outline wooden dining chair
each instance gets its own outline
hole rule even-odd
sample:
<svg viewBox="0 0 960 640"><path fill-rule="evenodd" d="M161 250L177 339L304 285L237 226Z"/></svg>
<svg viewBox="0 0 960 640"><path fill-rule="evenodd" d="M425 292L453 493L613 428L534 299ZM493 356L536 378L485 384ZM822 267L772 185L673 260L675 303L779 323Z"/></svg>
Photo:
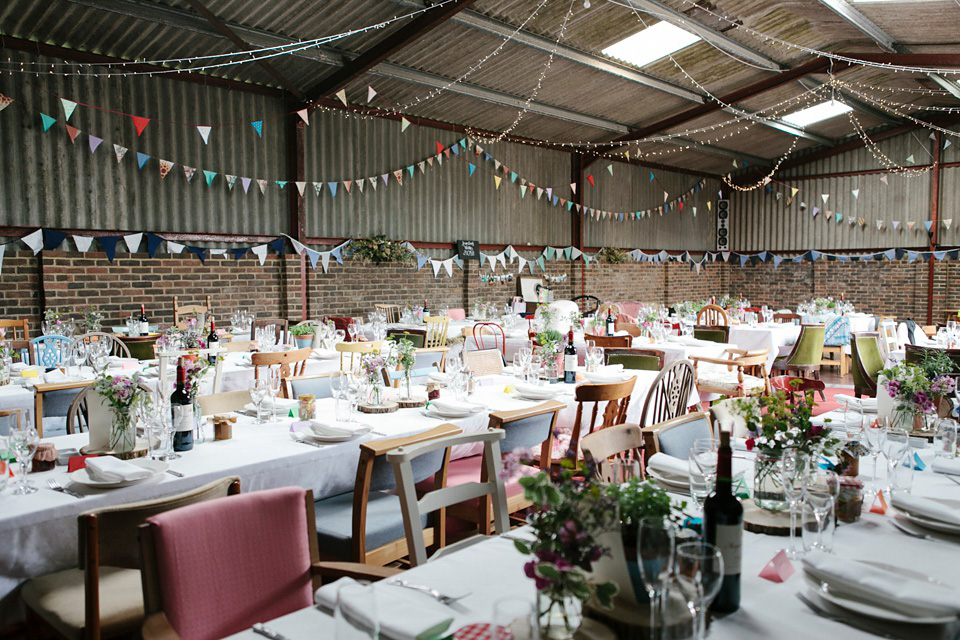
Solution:
<svg viewBox="0 0 960 640"><path fill-rule="evenodd" d="M682 460L686 460L695 440L706 438L713 439L715 435L711 417L708 412L692 412L642 429L647 460L656 453L663 453Z"/></svg>
<svg viewBox="0 0 960 640"><path fill-rule="evenodd" d="M590 336L585 339L594 341L596 346L606 349L607 348L629 348L632 343L632 336L629 335L625 336Z"/></svg>
<svg viewBox="0 0 960 640"><path fill-rule="evenodd" d="M519 466L527 471L550 470L552 463L554 432L559 414L567 405L556 400L550 400L532 407L514 410L492 412L489 416L488 429L502 429L506 435L500 446L501 455L506 456L514 452L521 455ZM480 534L490 535L493 517L491 496L487 496L461 503L450 508L448 515L476 525ZM447 487L478 481L485 482L487 477L482 454L453 459L448 466ZM504 478L506 502L508 516L518 515L533 504L524 497L524 491L519 482L519 476ZM428 482L419 485L418 490L433 489L432 485L424 487Z"/></svg>
<svg viewBox="0 0 960 640"><path fill-rule="evenodd" d="M599 430L585 436L581 441L581 449L588 464L588 468L592 468L597 479L608 484L614 481L611 462L615 460L634 461L640 463L642 475L644 467L643 462L644 439L641 427L637 425L624 424L613 426Z"/></svg>
<svg viewBox="0 0 960 640"><path fill-rule="evenodd" d="M127 345L115 335L111 333L101 332L89 332L75 337L75 341L82 341L89 346L91 343L104 341L110 344L110 355L123 358L132 358L131 353Z"/></svg>
<svg viewBox="0 0 960 640"><path fill-rule="evenodd" d="M579 448L580 438L599 429L625 423L631 395L636 382L635 376L623 382L605 383L585 383L577 386L575 390L575 399L578 404L569 447L565 457L575 462L579 459ZM588 421L584 420L584 406L592 402L592 410ZM602 415L600 415L600 404L606 402ZM596 422L599 414L600 423Z"/></svg>
<svg viewBox="0 0 960 640"><path fill-rule="evenodd" d="M246 404L251 403L250 391L246 389L241 390L224 392L212 394L202 394L198 396L198 400L202 416L210 416L223 413L234 412L242 410Z"/></svg>
<svg viewBox="0 0 960 640"><path fill-rule="evenodd" d="M730 327L722 325L694 325L693 338L697 340L702 340L719 343L729 343L729 335Z"/></svg>
<svg viewBox="0 0 960 640"><path fill-rule="evenodd" d="M178 328L185 328L186 316L195 317L200 314L208 316L212 311L211 299L209 295L205 295L205 304L195 304L181 305L179 302L179 296L174 296L173 303L173 309L174 325Z"/></svg>
<svg viewBox="0 0 960 640"><path fill-rule="evenodd" d="M604 319L612 312L612 314L616 319L622 313L621 308L618 304L608 302L600 305L597 309L595 318Z"/></svg>
<svg viewBox="0 0 960 640"><path fill-rule="evenodd" d="M640 427L674 418L687 412L690 405L690 398L695 388L695 375L692 363L687 360L680 360L672 363L660 372L647 391L639 422Z"/></svg>
<svg viewBox="0 0 960 640"><path fill-rule="evenodd" d="M39 436L43 438L43 422L45 417L69 417L74 402L80 393L85 391L92 384L93 380L50 383L39 383L34 385L34 408L35 426Z"/></svg>
<svg viewBox="0 0 960 640"><path fill-rule="evenodd" d="M276 334L276 344L289 344L289 321L281 318L258 318L252 323L250 335L252 339L256 340L257 330L273 326Z"/></svg>
<svg viewBox="0 0 960 640"><path fill-rule="evenodd" d="M585 295L574 296L571 300L577 304L580 312L581 316L593 316L598 310L602 301L596 296L584 294Z"/></svg>
<svg viewBox="0 0 960 640"><path fill-rule="evenodd" d="M728 326L730 323L728 315L724 309L718 305L705 305L698 313L696 319L696 324L700 325L723 326Z"/></svg>
<svg viewBox="0 0 960 640"><path fill-rule="evenodd" d="M724 358L712 358L690 355L689 360L693 362L697 390L702 394L713 393L729 397L740 397L770 393L769 377L766 365L769 349L757 350L725 349ZM711 365L723 365L723 369L719 367L699 368L700 363Z"/></svg>
<svg viewBox="0 0 960 640"><path fill-rule="evenodd" d="M261 367L278 367L282 378L302 375L308 358L313 353L311 348L302 349L280 352L256 352L251 354L251 362L254 368L255 380L259 379Z"/></svg>
<svg viewBox="0 0 960 640"><path fill-rule="evenodd" d="M364 355L379 351L382 346L381 341L375 341L371 342L343 342L335 344L335 349L340 355L340 371L352 371L359 363L359 359Z"/></svg>
<svg viewBox="0 0 960 640"><path fill-rule="evenodd" d="M57 367L61 365L61 347L72 345L73 339L60 335L44 335L29 340L31 348L33 364L42 366L48 369Z"/></svg>
<svg viewBox="0 0 960 640"><path fill-rule="evenodd" d="M91 387L88 385L81 389L74 397L70 404L66 417L66 433L71 434L85 432L89 431L89 416L87 402L87 397Z"/></svg>
<svg viewBox="0 0 960 640"><path fill-rule="evenodd" d="M806 397L814 393L819 393L823 398L823 393L825 389L825 383L820 380L788 375L781 375L777 376L771 376L770 381L772 392L784 392L787 396L788 401L793 405L799 397Z"/></svg>
<svg viewBox="0 0 960 640"><path fill-rule="evenodd" d="M10 409L4 409L0 410L0 435L5 436L9 434L10 430L14 428L18 430L22 428L23 422L23 410L19 408L12 408Z"/></svg>
<svg viewBox="0 0 960 640"><path fill-rule="evenodd" d="M615 324L615 331L619 332L624 331L628 333L630 337L639 337L643 334L640 328L636 323L618 320ZM593 339L595 338L589 337L586 339Z"/></svg>
<svg viewBox="0 0 960 640"><path fill-rule="evenodd" d="M416 443L405 444L388 452L386 458L393 468L402 511L406 545L411 568L427 562L427 540L422 523L424 518L431 514L438 520L445 518L446 509L476 499L490 499L496 535L505 533L508 528L507 500L501 473L502 468L500 442L505 436L504 430L494 429L485 431L463 434L454 434ZM483 444L483 475L475 481L451 486L438 481L432 490L418 496L417 485L420 480L422 460L431 461L441 454L448 461L452 447L473 446ZM433 558L441 557L483 540L486 536L482 535L461 540L449 546L443 544Z"/></svg>
<svg viewBox="0 0 960 640"><path fill-rule="evenodd" d="M240 480L235 477L226 477L187 492L159 499L130 503L87 511L78 516L78 539L79 566L34 578L24 583L21 594L32 620L38 621L43 628L54 631L58 637L94 640L102 637L137 636L144 619L144 600L137 530L147 518L166 511L240 493Z"/></svg>
<svg viewBox="0 0 960 640"><path fill-rule="evenodd" d="M401 310L400 305L392 304L378 304L380 303L374 305L375 310L385 313L386 323L398 323L400 318Z"/></svg>
<svg viewBox="0 0 960 640"><path fill-rule="evenodd" d="M476 376L495 375L503 374L504 364L502 353L497 349L485 349L483 350L475 350L463 352L463 356L464 368Z"/></svg>
<svg viewBox="0 0 960 640"><path fill-rule="evenodd" d="M448 329L450 320L448 316L429 316L424 319L427 333L424 348L443 347L447 346L448 338Z"/></svg>
<svg viewBox="0 0 960 640"><path fill-rule="evenodd" d="M335 375L339 376L341 372L328 372L306 375L284 377L285 394L285 398L296 399L301 395L306 394L312 394L316 399L320 399L333 397L333 390L331 386L331 377Z"/></svg>
<svg viewBox="0 0 960 640"><path fill-rule="evenodd" d="M801 331L789 354L775 358L771 374L787 374L794 373L799 376L806 375L816 380L820 379L820 370L823 353L825 326L821 324L806 324L801 326Z"/></svg>
<svg viewBox="0 0 960 640"><path fill-rule="evenodd" d="M442 437L461 433L460 427L450 424L444 424L411 436L370 441L359 444L360 455L354 489L348 492L323 498L315 502L316 526L321 560L344 560L374 565L386 565L407 555L402 508L396 491L397 483L385 454L395 449ZM418 482L434 477L436 486L445 486L449 453L449 449L418 461L413 478ZM426 518L421 521L427 543L442 547L445 543L445 520L442 514L428 522Z"/></svg>
<svg viewBox="0 0 960 640"><path fill-rule="evenodd" d="M4 335L0 340L5 341L29 341L29 321L25 318L19 319L0 319L0 331Z"/></svg>
<svg viewBox="0 0 960 640"><path fill-rule="evenodd" d="M609 365L623 365L624 369L658 371L663 369L665 357L664 351L656 349L640 348L606 348L604 352L604 364Z"/></svg>
<svg viewBox="0 0 960 640"><path fill-rule="evenodd" d="M801 324L803 318L799 315L794 313L784 313L774 313L774 322L778 323Z"/></svg>

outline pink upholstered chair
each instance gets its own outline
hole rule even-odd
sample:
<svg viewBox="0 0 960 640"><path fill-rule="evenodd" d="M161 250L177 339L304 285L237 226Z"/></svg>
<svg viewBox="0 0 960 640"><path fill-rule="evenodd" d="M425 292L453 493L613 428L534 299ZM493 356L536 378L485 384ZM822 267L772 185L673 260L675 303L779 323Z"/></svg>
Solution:
<svg viewBox="0 0 960 640"><path fill-rule="evenodd" d="M466 319L465 309L461 308L455 308L453 309L448 309L447 314L450 320L458 321L462 321Z"/></svg>
<svg viewBox="0 0 960 640"><path fill-rule="evenodd" d="M192 640L213 640L247 629L257 622L266 621L311 605L313 601L314 580L325 568L317 562L318 553L312 492L298 487L287 487L216 500L171 511L149 518L141 528L141 543L144 604L147 616L143 629L143 638L182 638ZM374 572L363 571L364 577L385 577L397 572L370 567Z"/></svg>

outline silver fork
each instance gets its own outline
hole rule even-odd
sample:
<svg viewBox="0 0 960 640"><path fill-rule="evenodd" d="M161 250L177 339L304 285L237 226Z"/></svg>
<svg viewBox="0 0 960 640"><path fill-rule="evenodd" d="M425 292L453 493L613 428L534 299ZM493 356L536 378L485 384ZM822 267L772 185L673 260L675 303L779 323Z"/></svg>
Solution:
<svg viewBox="0 0 960 640"><path fill-rule="evenodd" d="M53 478L49 478L47 482L50 489L59 492L72 496L79 499L83 499L85 496L61 485L57 480Z"/></svg>
<svg viewBox="0 0 960 640"><path fill-rule="evenodd" d="M896 520L890 520L891 524L901 532L909 536L930 541L939 541L938 539L930 535L912 530L906 527Z"/></svg>
<svg viewBox="0 0 960 640"><path fill-rule="evenodd" d="M948 474L944 474L947 478L949 480L955 483L955 484L960 485L960 479L958 479Z"/></svg>
<svg viewBox="0 0 960 640"><path fill-rule="evenodd" d="M387 583L389 584L421 592L430 596L445 605L452 605L472 594L469 592L456 597L446 595L441 593L437 590L424 586L412 584L400 579L394 579Z"/></svg>

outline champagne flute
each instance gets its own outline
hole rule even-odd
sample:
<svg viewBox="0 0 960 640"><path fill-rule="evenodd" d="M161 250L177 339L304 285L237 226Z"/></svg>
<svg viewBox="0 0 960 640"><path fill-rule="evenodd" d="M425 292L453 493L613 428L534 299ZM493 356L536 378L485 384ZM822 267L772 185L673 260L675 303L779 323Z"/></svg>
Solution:
<svg viewBox="0 0 960 640"><path fill-rule="evenodd" d="M359 325L355 322L351 322L348 326L347 330L351 339L351 342L356 342L360 329Z"/></svg>
<svg viewBox="0 0 960 640"><path fill-rule="evenodd" d="M12 492L16 495L25 495L37 492L37 487L27 477L28 467L36 452L39 443L39 439L36 429L29 423L29 411L25 423L19 429L15 428L10 430L10 443L19 466L19 472L17 476L17 488Z"/></svg>
<svg viewBox="0 0 960 640"><path fill-rule="evenodd" d="M269 382L262 378L257 380L250 391L251 399L256 406L257 414L256 424L263 424L266 422L262 416L262 404L268 393Z"/></svg>
<svg viewBox="0 0 960 640"><path fill-rule="evenodd" d="M648 517L641 520L638 528L637 549L638 564L642 580L650 598L650 620L651 638L656 627L657 613L661 613L660 619L662 623L662 597L665 584L671 573L674 562L676 535L676 528L668 519L660 517ZM659 636L663 636L665 629L661 628Z"/></svg>
<svg viewBox="0 0 960 640"><path fill-rule="evenodd" d="M723 577L723 558L718 548L712 544L699 542L685 542L677 546L675 569L677 581L690 607L694 613L695 639L702 640L705 636L705 612L719 592Z"/></svg>
<svg viewBox="0 0 960 640"><path fill-rule="evenodd" d="M790 541L787 556L791 559L797 559L801 556L801 552L797 545L796 536L796 529L797 509L803 497L803 491L810 468L810 459L809 455L796 449L788 449L783 452L780 462L780 468L784 492L790 511Z"/></svg>
<svg viewBox="0 0 960 640"><path fill-rule="evenodd" d="M877 494L877 461L882 450L886 428L887 418L873 420L864 415L862 426L862 432L864 436L864 443L869 451L873 461L873 466L871 484L873 492Z"/></svg>
<svg viewBox="0 0 960 640"><path fill-rule="evenodd" d="M887 490L889 495L895 485L893 481L896 473L897 467L902 461L910 447L909 442L909 437L906 430L897 428L888 429L884 439L883 452L887 461Z"/></svg>
<svg viewBox="0 0 960 640"><path fill-rule="evenodd" d="M276 416L277 412L276 398L280 391L282 380L282 376L279 367L275 368L271 368L268 372L267 378L268 382L268 393L270 395L273 415Z"/></svg>

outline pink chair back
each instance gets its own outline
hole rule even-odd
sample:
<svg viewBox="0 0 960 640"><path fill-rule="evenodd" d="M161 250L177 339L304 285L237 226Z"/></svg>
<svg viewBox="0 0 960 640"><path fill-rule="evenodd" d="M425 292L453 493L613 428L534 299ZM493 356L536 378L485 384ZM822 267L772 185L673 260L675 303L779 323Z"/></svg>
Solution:
<svg viewBox="0 0 960 640"><path fill-rule="evenodd" d="M160 594L167 619L183 640L214 640L246 629L256 624L312 605L311 558L307 536L305 489L288 487L214 500L170 511L148 519L154 540Z"/></svg>
<svg viewBox="0 0 960 640"><path fill-rule="evenodd" d="M448 309L447 313L448 317L452 320L458 321L462 321L466 319L465 309L461 308L457 308L453 309Z"/></svg>
<svg viewBox="0 0 960 640"><path fill-rule="evenodd" d="M628 316L635 319L639 316L639 312L642 305L640 302L634 301L624 301L616 303L620 310L621 314Z"/></svg>

